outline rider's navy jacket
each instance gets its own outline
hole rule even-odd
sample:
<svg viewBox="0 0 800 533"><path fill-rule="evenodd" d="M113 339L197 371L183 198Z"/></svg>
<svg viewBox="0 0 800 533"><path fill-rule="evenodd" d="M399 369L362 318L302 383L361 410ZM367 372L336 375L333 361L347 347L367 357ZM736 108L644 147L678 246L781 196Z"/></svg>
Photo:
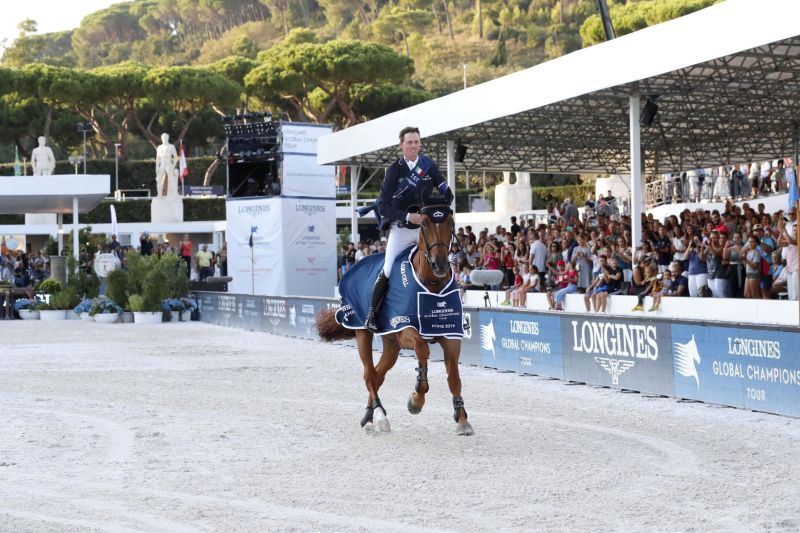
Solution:
<svg viewBox="0 0 800 533"><path fill-rule="evenodd" d="M431 196L434 189L438 189L442 194L444 203L452 203L452 192L448 187L445 179L434 162L420 153L417 163L417 172L411 171L403 157L391 164L387 169L382 184L376 207L381 220L380 224L381 229L385 229L394 221L405 222L408 208L414 205L423 205L423 199Z"/></svg>

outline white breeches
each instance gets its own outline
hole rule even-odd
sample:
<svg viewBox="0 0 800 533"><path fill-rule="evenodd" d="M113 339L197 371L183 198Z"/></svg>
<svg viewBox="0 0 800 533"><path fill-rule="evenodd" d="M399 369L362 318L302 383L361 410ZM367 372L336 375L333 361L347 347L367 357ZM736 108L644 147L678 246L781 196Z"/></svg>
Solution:
<svg viewBox="0 0 800 533"><path fill-rule="evenodd" d="M393 222L389 234L385 254L385 261L383 269L384 274L387 278L390 276L393 264L398 255L409 246L417 244L419 239L419 229L410 229L397 226L397 223Z"/></svg>

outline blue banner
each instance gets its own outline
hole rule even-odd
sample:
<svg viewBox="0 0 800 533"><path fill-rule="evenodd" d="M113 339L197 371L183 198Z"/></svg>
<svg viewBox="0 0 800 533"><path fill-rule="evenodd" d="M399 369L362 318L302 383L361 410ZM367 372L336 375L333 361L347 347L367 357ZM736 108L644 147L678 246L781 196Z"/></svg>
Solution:
<svg viewBox="0 0 800 533"><path fill-rule="evenodd" d="M479 335L480 343L481 365L524 373L534 374L563 379L563 367L560 317L537 315L528 312L520 313L486 310L481 310L479 314L480 326L472 335Z"/></svg>
<svg viewBox="0 0 800 533"><path fill-rule="evenodd" d="M695 399L707 402L795 416L800 416L800 356L796 349L797 333L782 331L683 325L672 325L675 392L676 397Z"/></svg>

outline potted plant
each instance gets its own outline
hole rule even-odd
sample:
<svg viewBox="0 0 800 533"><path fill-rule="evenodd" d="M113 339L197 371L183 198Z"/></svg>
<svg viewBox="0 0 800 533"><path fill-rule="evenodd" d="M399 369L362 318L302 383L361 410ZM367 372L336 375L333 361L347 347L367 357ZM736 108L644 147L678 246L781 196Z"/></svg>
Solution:
<svg viewBox="0 0 800 533"><path fill-rule="evenodd" d="M178 322L180 319L180 314L184 309L183 303L180 299L172 298L167 299L163 300L161 306L163 311L170 313L172 322Z"/></svg>
<svg viewBox="0 0 800 533"><path fill-rule="evenodd" d="M79 298L76 291L72 288L68 287L51 296L49 304L40 306L40 320L66 320L67 310L71 311L79 302Z"/></svg>
<svg viewBox="0 0 800 533"><path fill-rule="evenodd" d="M73 308L73 312L74 312L80 315L81 319L89 321L93 321L93 317L89 313L93 303L93 299L85 298L84 297L78 305Z"/></svg>
<svg viewBox="0 0 800 533"><path fill-rule="evenodd" d="M183 310L181 311L180 320L183 321L191 321L192 312L193 313L197 310L198 306L196 299L193 297L183 297L180 299L183 304Z"/></svg>
<svg viewBox="0 0 800 533"><path fill-rule="evenodd" d="M35 287L35 291L41 293L53 295L61 291L62 287L61 283L57 279L49 278L42 281Z"/></svg>
<svg viewBox="0 0 800 533"><path fill-rule="evenodd" d="M14 308L18 313L21 319L26 320L39 320L40 315L38 309L39 301L35 299L17 299L14 304Z"/></svg>
<svg viewBox="0 0 800 533"><path fill-rule="evenodd" d="M154 312L145 310L146 308L144 296L137 294L130 294L128 301L129 305L134 317L134 323L139 324L145 324L160 323L162 320L162 311Z"/></svg>
<svg viewBox="0 0 800 533"><path fill-rule="evenodd" d="M110 272L106 278L106 294L110 299L118 304L123 310L121 317L121 322L126 323L132 323L134 319L132 311L129 305L129 289L130 281L128 272L123 270L118 269Z"/></svg>
<svg viewBox="0 0 800 533"><path fill-rule="evenodd" d="M123 311L121 307L112 300L106 296L99 296L93 300L89 313L93 317L96 322L105 323L114 323L118 321Z"/></svg>

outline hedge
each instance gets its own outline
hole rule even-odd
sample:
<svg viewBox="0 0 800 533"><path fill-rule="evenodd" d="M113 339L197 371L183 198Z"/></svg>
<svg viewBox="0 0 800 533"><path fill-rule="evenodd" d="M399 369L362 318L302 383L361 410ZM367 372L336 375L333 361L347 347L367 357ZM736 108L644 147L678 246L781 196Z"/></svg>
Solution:
<svg viewBox="0 0 800 533"><path fill-rule="evenodd" d="M88 213L80 216L80 223L97 224L110 223L110 206L114 204L118 223L135 223L150 222L151 218L150 200L130 200L124 201L104 200L94 209ZM185 197L183 201L184 209L184 221L188 222L199 221L212 221L225 220L225 198L214 198L194 199ZM64 224L72 224L72 215L64 215Z"/></svg>

